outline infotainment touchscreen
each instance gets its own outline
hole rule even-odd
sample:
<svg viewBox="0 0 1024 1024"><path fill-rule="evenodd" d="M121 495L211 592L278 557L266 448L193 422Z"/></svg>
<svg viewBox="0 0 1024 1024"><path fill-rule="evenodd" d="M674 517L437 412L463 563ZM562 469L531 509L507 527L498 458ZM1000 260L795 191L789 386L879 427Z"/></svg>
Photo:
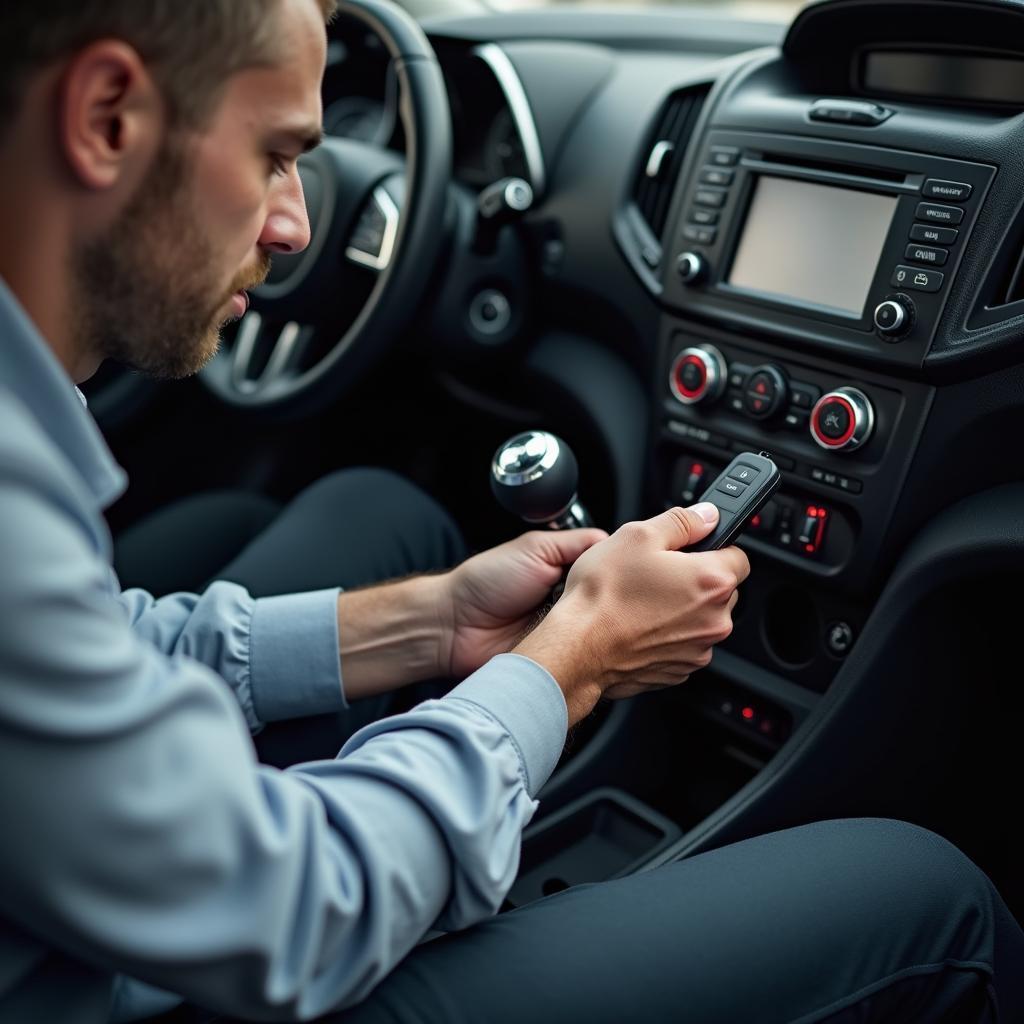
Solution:
<svg viewBox="0 0 1024 1024"><path fill-rule="evenodd" d="M783 300L796 301L857 317L861 316L898 201L895 197L779 177L763 176L757 180L748 215L727 280L728 285Z"/></svg>

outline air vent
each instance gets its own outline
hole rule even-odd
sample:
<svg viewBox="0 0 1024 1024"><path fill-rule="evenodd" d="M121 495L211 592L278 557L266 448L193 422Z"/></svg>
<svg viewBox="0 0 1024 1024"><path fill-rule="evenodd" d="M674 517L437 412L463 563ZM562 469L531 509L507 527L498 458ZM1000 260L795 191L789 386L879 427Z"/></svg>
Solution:
<svg viewBox="0 0 1024 1024"><path fill-rule="evenodd" d="M687 147L710 88L706 85L674 93L665 104L648 139L633 195L640 213L656 238L660 240L664 231L672 194L685 156Z"/></svg>
<svg viewBox="0 0 1024 1024"><path fill-rule="evenodd" d="M970 329L1007 321L1019 316L1024 312L1024 207L1017 212L1010 226L999 245L983 285L979 291L979 298L968 322Z"/></svg>

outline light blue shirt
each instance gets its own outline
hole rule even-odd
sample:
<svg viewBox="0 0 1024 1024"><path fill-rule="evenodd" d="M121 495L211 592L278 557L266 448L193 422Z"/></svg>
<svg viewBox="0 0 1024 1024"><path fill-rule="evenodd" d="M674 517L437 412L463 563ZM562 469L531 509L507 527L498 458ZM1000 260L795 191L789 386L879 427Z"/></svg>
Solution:
<svg viewBox="0 0 1024 1024"><path fill-rule="evenodd" d="M122 591L109 565L111 542L101 513L126 483L75 388L5 285L0 281L0 824L0 1021L90 1023L131 1016L131 1007L154 986L210 1008L265 1020L306 1019L359 1001L431 928L461 929L495 912L516 875L521 831L536 810L535 793L551 773L564 742L567 718L563 696L551 676L532 661L509 654L497 657L444 697L363 729L332 759L281 771L257 763L249 732L265 722L344 707L337 637L337 590L255 600L238 585L220 582L201 595L177 594L157 600L141 590Z"/></svg>

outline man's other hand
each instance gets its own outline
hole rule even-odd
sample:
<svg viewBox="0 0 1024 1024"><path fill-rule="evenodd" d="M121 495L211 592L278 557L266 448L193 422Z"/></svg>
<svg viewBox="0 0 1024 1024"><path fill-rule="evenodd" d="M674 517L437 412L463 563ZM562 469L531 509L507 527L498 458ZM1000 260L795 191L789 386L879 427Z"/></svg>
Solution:
<svg viewBox="0 0 1024 1024"><path fill-rule="evenodd" d="M564 568L597 543L607 538L607 534L598 528L562 531L531 531L511 541L471 557L445 577L449 602L447 642L442 648L442 673L460 679L479 668L495 655L509 651L520 639L533 622L538 609L561 578Z"/></svg>
<svg viewBox="0 0 1024 1024"><path fill-rule="evenodd" d="M696 553L679 550L707 536L719 520L715 506L705 503L687 509L673 508L649 520L625 524L608 539L583 553L570 571L562 597L541 624L514 649L548 669L563 689L571 723L587 715L600 697L618 698L679 683L710 662L713 646L726 638L732 630L731 613L737 599L737 588L750 572L746 555L738 548Z"/></svg>

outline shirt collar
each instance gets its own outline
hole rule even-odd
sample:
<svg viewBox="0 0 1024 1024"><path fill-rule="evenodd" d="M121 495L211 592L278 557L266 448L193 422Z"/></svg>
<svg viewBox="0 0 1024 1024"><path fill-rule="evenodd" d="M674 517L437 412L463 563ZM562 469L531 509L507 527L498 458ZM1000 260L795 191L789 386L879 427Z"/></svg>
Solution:
<svg viewBox="0 0 1024 1024"><path fill-rule="evenodd" d="M15 393L35 417L40 427L63 453L93 494L101 508L107 507L123 493L127 483L126 475L115 461L97 425L85 407L85 400L4 281L0 277L0 383Z"/></svg>

